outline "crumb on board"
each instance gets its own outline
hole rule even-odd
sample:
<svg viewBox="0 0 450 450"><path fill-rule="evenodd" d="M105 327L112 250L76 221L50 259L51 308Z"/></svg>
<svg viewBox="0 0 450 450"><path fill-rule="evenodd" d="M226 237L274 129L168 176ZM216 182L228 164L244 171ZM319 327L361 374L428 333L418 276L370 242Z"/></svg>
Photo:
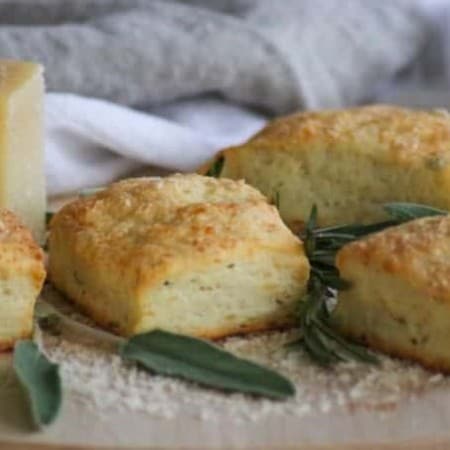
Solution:
<svg viewBox="0 0 450 450"><path fill-rule="evenodd" d="M324 369L311 362L306 355L297 350L289 350L285 345L296 337L296 331L285 331L260 334L244 338L240 337L229 338L222 343L224 348L238 355L251 359L281 372L295 383L297 392L295 397L284 401L277 401L240 394L226 394L215 390L202 388L192 383L151 374L139 369L135 365L123 362L119 356L100 346L87 346L44 333L44 345L49 356L61 365L64 386L72 399L101 414L111 410L122 412L139 412L162 418L173 418L185 411L202 420L211 421L225 417L239 422L256 421L273 415L281 416L285 415L301 417L314 413L328 413L341 409L351 411L361 408L385 412L393 409L401 400L419 395L425 391L450 384L447 377L429 372L416 365L382 356L380 367L361 363L345 363L330 369Z"/></svg>

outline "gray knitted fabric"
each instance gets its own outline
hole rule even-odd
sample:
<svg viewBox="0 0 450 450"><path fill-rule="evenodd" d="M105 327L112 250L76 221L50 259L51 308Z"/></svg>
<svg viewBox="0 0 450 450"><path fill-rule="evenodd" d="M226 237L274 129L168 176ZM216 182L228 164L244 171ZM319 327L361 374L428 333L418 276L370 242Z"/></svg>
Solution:
<svg viewBox="0 0 450 450"><path fill-rule="evenodd" d="M181 98L210 94L216 94L229 100L260 108L271 113L283 113L299 108L337 107L362 102L375 90L377 83L389 78L413 59L422 47L427 34L427 25L412 0L194 0L187 1L127 0L0 0L0 57L38 60L47 67L46 80L49 89L103 98L138 107L154 106Z"/></svg>

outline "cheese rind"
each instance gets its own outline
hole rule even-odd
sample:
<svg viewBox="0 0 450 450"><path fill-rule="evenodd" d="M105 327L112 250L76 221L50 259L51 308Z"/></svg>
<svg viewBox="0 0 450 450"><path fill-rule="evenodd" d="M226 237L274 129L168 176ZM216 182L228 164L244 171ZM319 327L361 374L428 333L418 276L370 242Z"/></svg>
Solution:
<svg viewBox="0 0 450 450"><path fill-rule="evenodd" d="M176 175L159 180L143 179L124 180L91 197L80 199L62 208L53 218L50 225L49 252L49 273L52 283L102 325L124 335L131 335L158 328L199 337L214 338L289 325L295 321L297 300L305 291L310 269L301 241L291 233L281 220L276 209L258 191L242 182L191 175Z"/></svg>
<svg viewBox="0 0 450 450"><path fill-rule="evenodd" d="M35 303L43 284L45 277L45 271L43 259L43 252L33 239L30 232L14 214L6 210L0 210L0 351L12 348L16 340L23 338L27 338L31 335L33 324L33 312Z"/></svg>
<svg viewBox="0 0 450 450"><path fill-rule="evenodd" d="M44 93L43 68L39 65L31 62L0 60L0 206L15 212L31 230L35 238L40 242L44 240L45 224L46 197L44 163L43 97Z"/></svg>
<svg viewBox="0 0 450 450"><path fill-rule="evenodd" d="M333 324L345 335L366 343L375 348L396 356L413 359L431 368L443 370L450 373L450 217L444 216L420 219L389 229L343 247L337 254L336 263L342 277L351 283L351 288L339 292L337 306L332 315Z"/></svg>

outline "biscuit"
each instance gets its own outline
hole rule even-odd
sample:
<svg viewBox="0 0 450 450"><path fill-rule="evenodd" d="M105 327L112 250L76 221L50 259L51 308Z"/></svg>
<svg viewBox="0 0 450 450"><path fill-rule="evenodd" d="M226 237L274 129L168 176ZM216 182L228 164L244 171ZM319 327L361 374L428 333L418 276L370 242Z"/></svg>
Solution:
<svg viewBox="0 0 450 450"><path fill-rule="evenodd" d="M101 325L119 334L128 336L158 328L178 333L207 338L218 338L229 335L286 326L294 320L297 301L305 291L309 273L309 266L301 243L283 223L275 207L269 204L263 195L243 182L193 175L176 175L157 180L146 178L123 180L90 197L81 198L66 206L52 218L50 227L49 248L49 274L53 284Z"/></svg>
<svg viewBox="0 0 450 450"><path fill-rule="evenodd" d="M421 203L450 210L450 115L443 111L422 111L382 105L376 105L342 110L330 110L300 113L275 120L245 144L222 151L217 157L224 157L224 164L221 176L236 179L243 179L273 200L277 200L282 218L295 231L302 228L313 204L317 205L319 213L318 224L324 226L358 222L367 223L382 220L386 217L381 205L386 202L399 201Z"/></svg>
<svg viewBox="0 0 450 450"><path fill-rule="evenodd" d="M345 335L365 343L374 348L396 356L417 361L430 368L450 372L450 216L440 216L420 219L382 231L367 238L347 245L338 252L336 262L342 277L351 283L351 287L347 290L339 292L337 306L332 315L333 324Z"/></svg>
<svg viewBox="0 0 450 450"><path fill-rule="evenodd" d="M3 208L0 212L0 350L6 350L12 348L17 340L30 337L33 327L33 320L34 306L45 279L45 270L42 250L34 241L31 233L14 214Z"/></svg>

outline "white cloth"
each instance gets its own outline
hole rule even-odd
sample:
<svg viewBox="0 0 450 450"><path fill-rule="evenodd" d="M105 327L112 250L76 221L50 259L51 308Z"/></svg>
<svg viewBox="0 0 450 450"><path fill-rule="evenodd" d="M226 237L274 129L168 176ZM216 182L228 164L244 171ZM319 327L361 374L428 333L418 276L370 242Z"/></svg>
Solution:
<svg viewBox="0 0 450 450"><path fill-rule="evenodd" d="M260 129L265 122L264 117L240 107L217 100L206 98L179 102L156 109L150 114L140 112L105 101L66 94L53 93L46 96L46 165L48 191L49 195L69 193L87 187L99 186L112 181L144 165L149 165L176 171L187 171L192 170L213 155L218 149L243 141Z"/></svg>

